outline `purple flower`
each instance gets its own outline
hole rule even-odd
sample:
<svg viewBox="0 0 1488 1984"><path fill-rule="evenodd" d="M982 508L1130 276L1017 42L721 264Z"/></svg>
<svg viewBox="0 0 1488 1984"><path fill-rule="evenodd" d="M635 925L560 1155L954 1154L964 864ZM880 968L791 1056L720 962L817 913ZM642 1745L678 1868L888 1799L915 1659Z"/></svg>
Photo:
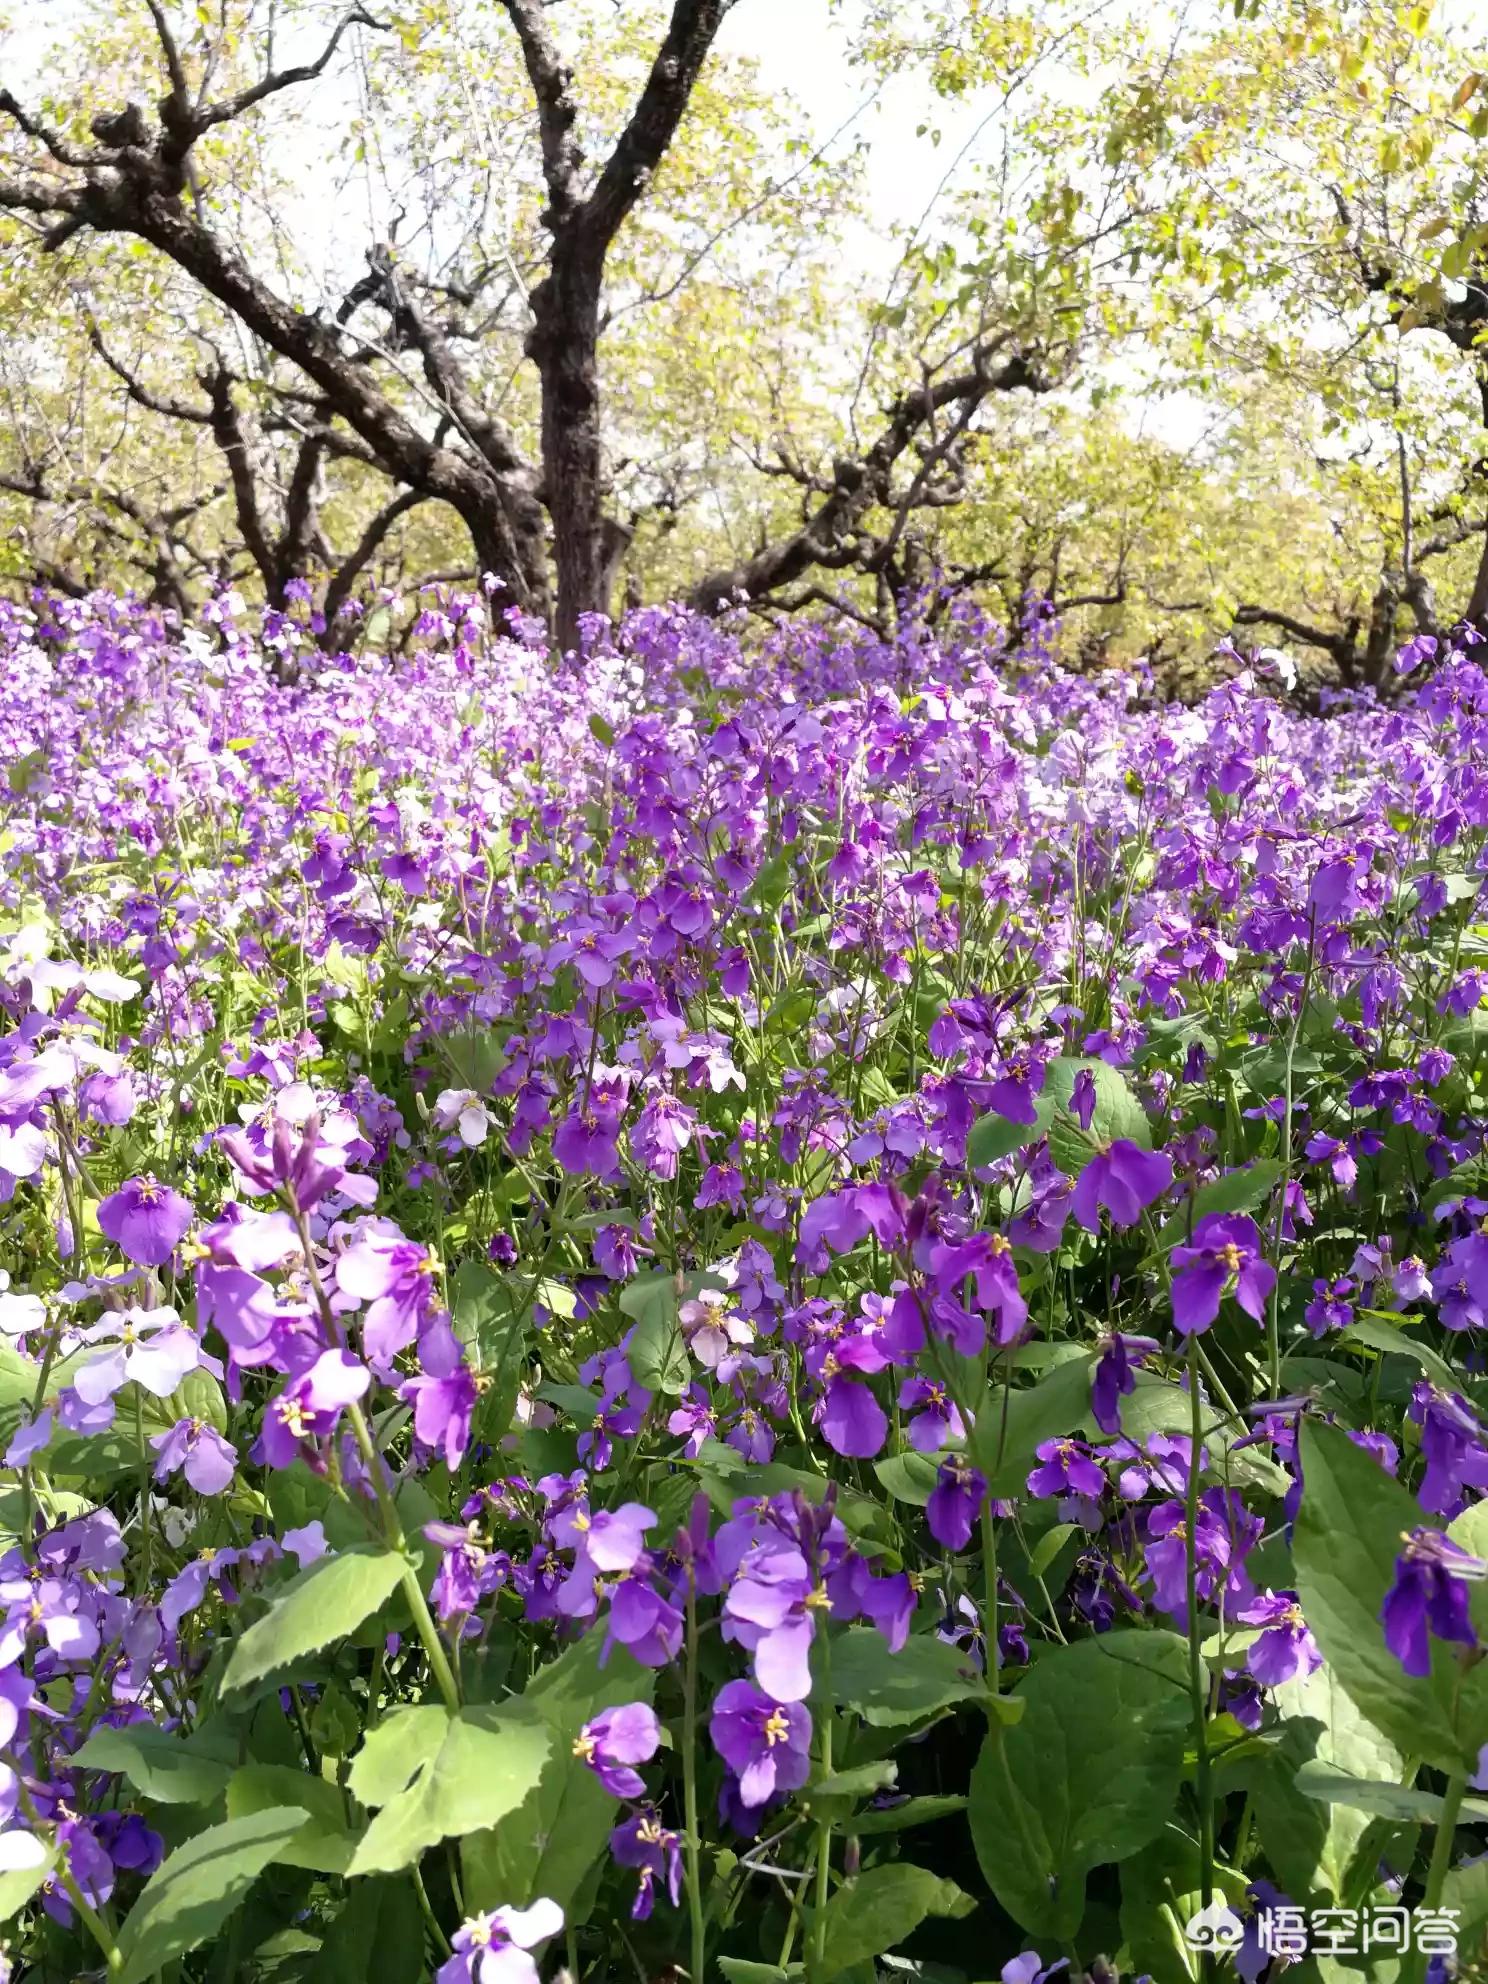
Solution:
<svg viewBox="0 0 1488 1984"><path fill-rule="evenodd" d="M1078 1122L1082 1132L1088 1133L1098 1100L1093 1071L1088 1068L1081 1068L1075 1077L1069 1103L1069 1109Z"/></svg>
<svg viewBox="0 0 1488 1984"><path fill-rule="evenodd" d="M504 1553L488 1549L478 1522L471 1520L464 1526L436 1521L425 1523L423 1533L443 1554L431 1591L440 1620L444 1621L473 1614L482 1599L505 1584L511 1575L511 1559Z"/></svg>
<svg viewBox="0 0 1488 1984"><path fill-rule="evenodd" d="M1061 1438L1039 1444L1035 1451L1041 1465L1030 1472L1027 1481L1028 1492L1039 1499L1073 1494L1100 1498L1106 1486L1105 1476L1085 1443L1069 1438Z"/></svg>
<svg viewBox="0 0 1488 1984"><path fill-rule="evenodd" d="M1268 1591L1235 1615L1242 1624L1263 1628L1247 1652L1246 1665L1253 1678L1266 1688L1305 1678L1321 1665L1321 1655L1303 1616L1295 1592L1277 1592Z"/></svg>
<svg viewBox="0 0 1488 1984"><path fill-rule="evenodd" d="M1464 1396L1446 1393L1422 1379L1413 1390L1408 1416L1421 1427L1421 1449L1427 1466L1417 1495L1422 1508L1431 1513L1455 1515L1464 1503L1463 1487L1488 1489L1488 1454L1481 1425Z"/></svg>
<svg viewBox="0 0 1488 1984"><path fill-rule="evenodd" d="M926 1503L926 1519L932 1534L943 1547L953 1552L966 1549L979 1518L987 1493L987 1483L984 1476L961 1456L951 1456L940 1464L936 1484Z"/></svg>
<svg viewBox="0 0 1488 1984"><path fill-rule="evenodd" d="M1276 1272L1261 1256L1261 1236L1253 1220L1244 1214L1207 1214L1197 1223L1191 1244L1175 1246L1171 1259L1176 1269L1171 1290L1175 1328L1185 1336L1206 1330L1217 1317L1221 1298L1232 1291L1239 1306L1256 1321L1264 1321L1265 1303L1276 1283Z"/></svg>
<svg viewBox="0 0 1488 1984"><path fill-rule="evenodd" d="M893 1248L904 1238L906 1204L897 1188L891 1184L871 1183L818 1197L806 1210L800 1223L798 1253L802 1267L809 1273L825 1272L830 1254L847 1252L873 1233L882 1246Z"/></svg>
<svg viewBox="0 0 1488 1984"><path fill-rule="evenodd" d="M356 1302L367 1302L361 1336L370 1362L380 1370L390 1370L393 1358L411 1343L429 1318L433 1302L433 1276L437 1263L427 1249L409 1241L390 1221L370 1220L363 1223L353 1244L336 1260L336 1289Z"/></svg>
<svg viewBox="0 0 1488 1984"><path fill-rule="evenodd" d="M1115 1227L1135 1226L1144 1210L1171 1188L1173 1177L1172 1161L1165 1153L1149 1151L1127 1139L1116 1139L1107 1149L1096 1153L1083 1167L1075 1187L1072 1207L1075 1218L1091 1232L1099 1231L1101 1207L1105 1207Z"/></svg>
<svg viewBox="0 0 1488 1984"><path fill-rule="evenodd" d="M824 1608L825 1593L815 1588L803 1553L787 1541L779 1538L749 1548L724 1602L724 1637L743 1645L753 1653L755 1674L760 1686L779 1699L803 1701L810 1691L809 1652L814 1638L816 1612Z"/></svg>
<svg viewBox="0 0 1488 1984"><path fill-rule="evenodd" d="M1346 1299L1353 1293L1354 1283L1347 1276L1335 1279L1320 1277L1313 1281L1313 1299L1305 1308L1305 1320L1314 1336L1321 1337L1330 1330L1347 1328L1354 1318L1353 1305Z"/></svg>
<svg viewBox="0 0 1488 1984"><path fill-rule="evenodd" d="M649 1705L639 1702L605 1709L585 1723L573 1745L573 1754L592 1769L607 1792L617 1798L633 1800L645 1796L645 1783L632 1766L649 1761L655 1754L661 1742L661 1724Z"/></svg>
<svg viewBox="0 0 1488 1984"><path fill-rule="evenodd" d="M400 1396L413 1401L415 1436L425 1446L441 1452L451 1473L458 1468L469 1441L473 1414L480 1394L479 1387L452 1332L446 1327L428 1331L422 1346L423 1372L409 1379L400 1389Z"/></svg>
<svg viewBox="0 0 1488 1984"><path fill-rule="evenodd" d="M551 1899L539 1899L523 1910L504 1907L469 1918L452 1937L452 1954L436 1972L436 1984L539 1984L539 1971L529 1951L561 1931L564 1921L563 1910Z"/></svg>
<svg viewBox="0 0 1488 1984"><path fill-rule="evenodd" d="M158 1266L167 1261L190 1226L194 1210L186 1199L148 1175L130 1181L100 1203L97 1213L99 1228L128 1258L141 1266Z"/></svg>
<svg viewBox="0 0 1488 1984"><path fill-rule="evenodd" d="M1403 1534L1404 1547L1395 1560L1394 1579L1380 1609L1385 1641L1408 1675L1421 1679L1430 1674L1430 1635L1472 1648L1478 1643L1470 1615L1467 1583L1488 1577L1488 1565L1464 1551L1438 1530L1423 1526Z"/></svg>
<svg viewBox="0 0 1488 1984"><path fill-rule="evenodd" d="M238 1457L236 1449L207 1422L198 1418L181 1418L164 1433L152 1437L150 1443L158 1456L153 1478L160 1483L180 1468L191 1487L202 1495L221 1493L232 1481Z"/></svg>
<svg viewBox="0 0 1488 1984"><path fill-rule="evenodd" d="M292 1381L267 1406L253 1457L271 1468L287 1467L301 1456L313 1462L317 1457L315 1443L333 1431L343 1409L363 1397L370 1383L369 1371L343 1351L327 1350L306 1371Z"/></svg>
<svg viewBox="0 0 1488 1984"><path fill-rule="evenodd" d="M684 1624L681 1609L666 1592L658 1591L648 1576L636 1575L623 1578L613 1589L607 1620L607 1635L600 1664L608 1660L613 1644L621 1643L640 1664L659 1668L668 1664L680 1651Z"/></svg>
<svg viewBox="0 0 1488 1984"><path fill-rule="evenodd" d="M656 1882L661 1879L674 1908L680 1900L682 1868L680 1835L663 1824L656 1808L648 1804L610 1833L610 1851L617 1865L636 1869L640 1878L631 1913L634 1920L647 1920L653 1911Z"/></svg>
<svg viewBox="0 0 1488 1984"><path fill-rule="evenodd" d="M1046 1967L1037 1952L1027 1951L1012 1959L1002 1966L1001 1973L1002 1984L1046 1984L1046 1980L1068 1968L1068 1958L1062 1958Z"/></svg>
<svg viewBox="0 0 1488 1984"><path fill-rule="evenodd" d="M959 1412L941 1383L917 1377L907 1377L901 1386L897 1401L902 1410L921 1408L906 1424L905 1430L910 1446L920 1453L934 1453L945 1445L948 1438L963 1438L965 1429Z"/></svg>
<svg viewBox="0 0 1488 1984"><path fill-rule="evenodd" d="M345 1149L322 1138L319 1114L313 1114L299 1127L278 1116L254 1125L249 1131L222 1133L219 1143L250 1191L282 1193L302 1212L312 1211L323 1199L338 1190L364 1204L375 1191L375 1181L349 1177L345 1164Z"/></svg>
<svg viewBox="0 0 1488 1984"><path fill-rule="evenodd" d="M1120 1433L1120 1398L1135 1390L1134 1365L1138 1365L1160 1347L1155 1339L1112 1331L1101 1338L1099 1356L1092 1376L1092 1415L1101 1430L1112 1435Z"/></svg>
<svg viewBox="0 0 1488 1984"><path fill-rule="evenodd" d="M804 1785L810 1772L811 1716L802 1701L776 1702L747 1680L728 1682L716 1695L710 1719L710 1732L715 1748L739 1780L739 1798L746 1808L763 1804L773 1797Z"/></svg>
<svg viewBox="0 0 1488 1984"><path fill-rule="evenodd" d="M1352 853L1322 863L1314 874L1309 891L1309 904L1323 920L1343 920L1351 914L1357 902L1356 870L1359 857Z"/></svg>
<svg viewBox="0 0 1488 1984"><path fill-rule="evenodd" d="M1262 1519L1251 1514L1234 1491L1215 1487L1205 1491L1199 1500L1194 1537L1197 1595L1203 1603L1222 1590L1228 1597L1249 1600L1253 1591L1242 1562L1261 1535ZM1149 1537L1145 1549L1146 1567L1153 1583L1154 1604L1187 1627L1187 1556L1186 1509L1177 1501L1158 1506L1149 1517Z"/></svg>

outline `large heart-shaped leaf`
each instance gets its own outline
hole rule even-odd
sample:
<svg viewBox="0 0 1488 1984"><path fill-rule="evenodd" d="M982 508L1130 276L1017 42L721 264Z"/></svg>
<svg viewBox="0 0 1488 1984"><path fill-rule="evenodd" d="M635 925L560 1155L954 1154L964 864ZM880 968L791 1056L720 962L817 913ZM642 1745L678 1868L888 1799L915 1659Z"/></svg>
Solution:
<svg viewBox="0 0 1488 1984"><path fill-rule="evenodd" d="M1113 1632L1053 1649L1038 1659L1012 1699L1024 1703L1022 1719L1010 1726L993 1724L972 1774L969 1813L973 1842L986 1880L1001 1905L1031 1934L1068 1942L1084 1917L1086 1876L1092 1867L1138 1854L1169 1819L1178 1791L1191 1719L1184 1643L1169 1632Z"/></svg>
<svg viewBox="0 0 1488 1984"><path fill-rule="evenodd" d="M1304 1420L1301 1439L1303 1493L1294 1538L1294 1563L1301 1606L1326 1661L1363 1715L1404 1754L1417 1756L1450 1773L1472 1764L1488 1735L1488 1701L1445 1646L1436 1643L1429 1676L1410 1677L1384 1641L1380 1610L1392 1582L1402 1535L1427 1521L1409 1493L1338 1428Z"/></svg>

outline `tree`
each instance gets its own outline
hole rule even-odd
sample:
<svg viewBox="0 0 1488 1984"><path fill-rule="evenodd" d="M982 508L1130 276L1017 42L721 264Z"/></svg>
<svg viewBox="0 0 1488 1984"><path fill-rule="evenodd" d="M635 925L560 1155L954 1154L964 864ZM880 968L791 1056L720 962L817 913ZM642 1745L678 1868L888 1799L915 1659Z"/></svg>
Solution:
<svg viewBox="0 0 1488 1984"><path fill-rule="evenodd" d="M90 117L91 144L77 142L0 90L0 107L30 146L30 171L0 183L0 207L38 218L42 250L55 255L84 230L136 237L167 257L269 349L302 372L317 402L348 432L333 442L328 422L317 422L308 438L371 462L420 495L447 500L465 520L482 566L500 577L518 606L545 612L549 603L545 510L551 519L558 639L571 645L582 614L603 609L607 561L599 416L598 350L603 272L613 240L668 149L729 0L678 0L630 116L597 174L586 172L571 70L560 54L536 0L504 0L534 96L547 194L548 263L530 298L534 321L527 345L541 383L541 469L523 460L507 427L474 398L451 340L383 243L371 247L367 272L330 323L294 305L259 276L242 250L216 230L201 195L197 156L203 141L280 93L323 77L346 34L383 25L358 5L344 13L312 60L264 71L255 82L215 97L208 92L219 46L209 41L191 66L161 0L149 0L166 85L153 122L137 102ZM346 330L359 308L370 303L385 313L396 350L414 355L448 429L431 437L379 386Z"/></svg>

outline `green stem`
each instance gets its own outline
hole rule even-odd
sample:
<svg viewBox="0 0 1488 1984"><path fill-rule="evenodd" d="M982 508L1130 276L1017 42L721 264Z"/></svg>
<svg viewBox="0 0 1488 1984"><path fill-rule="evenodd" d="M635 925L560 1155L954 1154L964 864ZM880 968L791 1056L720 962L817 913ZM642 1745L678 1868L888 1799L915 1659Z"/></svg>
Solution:
<svg viewBox="0 0 1488 1984"><path fill-rule="evenodd" d="M824 1818L819 1823L817 1844L816 1895L811 1924L811 1974L817 1974L824 1967L826 1956L827 1910L829 1900L832 1822ZM821 1724L820 1766L822 1779L830 1778L833 1770L833 1698L831 1682L830 1649L827 1632L823 1630L816 1636L821 1655L821 1694L823 1706Z"/></svg>
<svg viewBox="0 0 1488 1984"><path fill-rule="evenodd" d="M142 1399L143 1395L142 1387L136 1382L134 1386L134 1418L136 1443L140 1454L141 1478L139 1496L139 1507L142 1543L141 1593L148 1593L152 1578L152 1530L150 1512L150 1485L151 1481L150 1452L145 1440Z"/></svg>
<svg viewBox="0 0 1488 1984"><path fill-rule="evenodd" d="M1199 1811L1201 1905L1206 1909L1212 1904L1214 1889L1214 1821L1212 1773L1207 1740L1207 1678L1202 1653L1197 1584L1197 1525L1201 1444L1203 1431L1199 1381L1198 1336L1189 1339L1188 1375L1192 1450L1188 1476L1185 1522L1185 1556L1189 1677L1196 1747L1195 1778ZM1201 1958L1201 1975L1208 1976L1212 1961L1206 1952Z"/></svg>
<svg viewBox="0 0 1488 1984"><path fill-rule="evenodd" d="M1308 942L1302 987L1296 1016L1288 1036L1285 1060L1284 1100L1285 1112L1282 1129L1282 1169L1274 1240L1275 1266L1278 1271L1267 1316L1267 1346L1269 1385L1272 1399L1280 1397L1280 1362L1279 1306L1281 1294L1280 1255L1285 1226L1292 1169L1295 1056L1310 997L1316 946L1316 909L1310 915Z"/></svg>
<svg viewBox="0 0 1488 1984"><path fill-rule="evenodd" d="M984 1583L984 1620L986 1676L990 1691L994 1694L1000 1693L1000 1667L998 1643L999 1573L995 1520L989 1497L983 1500L981 1513Z"/></svg>
<svg viewBox="0 0 1488 1984"><path fill-rule="evenodd" d="M401 1580L415 1627L443 1699L451 1713L458 1713L461 1703L458 1683L424 1593L418 1569L407 1553L408 1545L394 1501L387 1485L382 1459L373 1442L361 1405L354 1402L347 1409L360 1454L371 1478L381 1514L386 1542L405 1559Z"/></svg>
<svg viewBox="0 0 1488 1984"><path fill-rule="evenodd" d="M452 1946L438 1921L416 1860L410 1868L420 1909L429 1930L442 1957L448 1957L452 1952Z"/></svg>
<svg viewBox="0 0 1488 1984"><path fill-rule="evenodd" d="M111 1975L123 1970L123 1957L102 1919L86 1900L66 1865L65 1858L59 1860L56 1872L58 1881L101 1952Z"/></svg>
<svg viewBox="0 0 1488 1984"><path fill-rule="evenodd" d="M30 1417L34 1421L42 1410L47 1387L60 1342L61 1333L60 1326L54 1324L49 1331L32 1402ZM23 1499L22 1548L29 1556L35 1548L34 1525L34 1511L35 1507L32 1464L29 1460L20 1473Z"/></svg>
<svg viewBox="0 0 1488 1984"><path fill-rule="evenodd" d="M451 1713L459 1713L461 1703L458 1683L424 1593L417 1566L408 1555L407 1542L387 1480L383 1460L372 1439L368 1423L359 1403L353 1401L347 1409L357 1447L374 1489L387 1544L405 1559L401 1582L411 1611L412 1619L445 1704ZM286 1195L299 1238L308 1277L329 1343L343 1349L343 1337L316 1267L308 1221L290 1194Z"/></svg>
<svg viewBox="0 0 1488 1984"><path fill-rule="evenodd" d="M1442 1812L1437 1824L1421 1910L1430 1911L1440 1908L1445 1880L1450 1867L1455 1834L1467 1783L1466 1772L1457 1772L1449 1778L1442 1802ZM1412 1968L1415 1978L1423 1983L1430 1960L1425 1953L1418 1952Z"/></svg>
<svg viewBox="0 0 1488 1984"><path fill-rule="evenodd" d="M691 1946L691 1984L705 1984L705 1926L702 1895L700 1835L697 1790L697 1676L698 1638L695 1572L690 1560L687 1569L686 1618L686 1655L684 1679L684 1736L683 1763L686 1840L686 1868Z"/></svg>

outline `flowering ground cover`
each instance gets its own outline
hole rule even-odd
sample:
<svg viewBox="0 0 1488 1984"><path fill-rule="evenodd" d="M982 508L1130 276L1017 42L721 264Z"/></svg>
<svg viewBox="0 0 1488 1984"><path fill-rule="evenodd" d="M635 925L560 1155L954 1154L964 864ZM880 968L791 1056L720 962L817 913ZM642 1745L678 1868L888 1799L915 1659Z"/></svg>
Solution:
<svg viewBox="0 0 1488 1984"><path fill-rule="evenodd" d="M570 666L489 632L475 600L430 607L406 656L323 662L291 619L251 625L231 599L184 633L137 605L40 599L0 617L0 1012L0 1902L15 1976L524 1984L565 1967L574 1979L966 1980L1277 1971L1276 1914L1353 1913L1375 1944L1293 1951L1299 1977L1421 1977L1472 1966L1488 1923L1488 1804L1475 1795L1488 1729L1488 1442L1479 1338L1488 1305L1488 1178L1484 1174L1488 681L1470 649L1433 656L1399 707L1296 715L1264 674L1242 672L1193 709L1150 705L1138 678L1073 679L1038 642L1012 660L975 621L893 647L797 628L759 647L677 613L642 612ZM279 687L271 661L303 646L303 679Z"/></svg>

